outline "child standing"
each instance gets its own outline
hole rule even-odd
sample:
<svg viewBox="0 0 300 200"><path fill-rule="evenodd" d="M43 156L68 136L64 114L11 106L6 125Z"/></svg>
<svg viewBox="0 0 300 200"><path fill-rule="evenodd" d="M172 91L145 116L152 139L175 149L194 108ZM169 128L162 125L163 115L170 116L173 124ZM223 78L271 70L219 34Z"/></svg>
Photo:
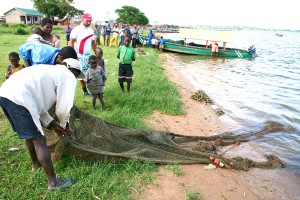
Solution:
<svg viewBox="0 0 300 200"><path fill-rule="evenodd" d="M98 96L98 100L99 99L102 106L102 110L105 110L105 105L103 96L103 92L104 88L102 79L101 74L103 71L102 67L98 66L97 63L97 58L95 55L91 55L89 58L89 62L88 62L90 66L86 72L87 84L89 90L92 95L93 99L92 100L93 108L96 109L96 100Z"/></svg>
<svg viewBox="0 0 300 200"><path fill-rule="evenodd" d="M118 74L119 75L118 80L120 86L122 91L124 92L124 83L126 80L127 84L127 92L130 92L130 89L132 81L133 71L132 66L132 62L135 61L135 50L133 47L129 46L131 41L131 37L127 36L124 39L124 45L120 46L118 50L117 58L120 59L119 65L119 69Z"/></svg>
<svg viewBox="0 0 300 200"><path fill-rule="evenodd" d="M121 46L124 45L125 45L125 37L129 37L130 38L130 42L132 37L132 36L129 29L127 28L124 29L124 34L122 35L121 42Z"/></svg>
<svg viewBox="0 0 300 200"><path fill-rule="evenodd" d="M162 35L159 41L159 50L161 50L162 51L164 47L165 41L165 39L163 37Z"/></svg>
<svg viewBox="0 0 300 200"><path fill-rule="evenodd" d="M96 49L97 65L101 67L102 67L103 71L103 73L101 75L103 83L103 87L104 86L107 79L106 72L105 62L103 58L102 59L103 55L103 50L101 48L97 47Z"/></svg>
<svg viewBox="0 0 300 200"><path fill-rule="evenodd" d="M7 80L10 76L18 71L19 71L25 67L23 64L19 64L20 58L19 59L19 54L15 52L11 52L9 55L9 60L11 63L12 64L7 67L7 72L5 73L5 77Z"/></svg>

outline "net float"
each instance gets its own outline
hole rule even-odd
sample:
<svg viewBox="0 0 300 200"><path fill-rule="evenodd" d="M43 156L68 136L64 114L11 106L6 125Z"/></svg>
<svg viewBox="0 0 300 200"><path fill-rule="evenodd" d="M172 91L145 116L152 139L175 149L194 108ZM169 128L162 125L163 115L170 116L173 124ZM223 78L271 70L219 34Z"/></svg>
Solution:
<svg viewBox="0 0 300 200"><path fill-rule="evenodd" d="M220 161L219 159L215 159L213 163L216 165L219 165Z"/></svg>

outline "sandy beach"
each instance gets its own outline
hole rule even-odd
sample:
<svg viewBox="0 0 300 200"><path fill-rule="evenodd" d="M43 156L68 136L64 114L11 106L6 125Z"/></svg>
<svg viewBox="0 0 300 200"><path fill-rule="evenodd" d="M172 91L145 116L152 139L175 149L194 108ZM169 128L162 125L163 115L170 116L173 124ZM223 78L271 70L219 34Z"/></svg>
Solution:
<svg viewBox="0 0 300 200"><path fill-rule="evenodd" d="M180 165L180 168L184 171L184 175L178 176L174 175L172 171L168 170L163 166L159 166L159 171L154 183L143 188L139 199L151 200L155 199L168 200L168 199L177 200L186 199L185 195L187 191L192 191L197 193L200 198L213 200L226 199L275 199L300 199L300 192L298 189L300 185L300 180L284 169L263 169L253 168L248 171L238 171L229 169L219 168L212 170L207 170L203 168L206 165L196 164L194 165ZM183 66L179 60L173 54L163 53L160 58L165 73L172 82L178 85L178 89L183 101L183 105L187 113L182 116L171 116L160 112L156 112L150 117L146 121L149 127L155 130L171 132L184 135L195 135L208 136L222 133L230 130L234 127L229 127L220 120L218 116L210 106L191 99L191 95L196 92L195 88L190 84L187 78L182 75L181 70ZM236 154L246 156L257 161L264 161L263 152L258 152L255 148L255 144L248 142L234 147L226 153L226 156L233 156Z"/></svg>

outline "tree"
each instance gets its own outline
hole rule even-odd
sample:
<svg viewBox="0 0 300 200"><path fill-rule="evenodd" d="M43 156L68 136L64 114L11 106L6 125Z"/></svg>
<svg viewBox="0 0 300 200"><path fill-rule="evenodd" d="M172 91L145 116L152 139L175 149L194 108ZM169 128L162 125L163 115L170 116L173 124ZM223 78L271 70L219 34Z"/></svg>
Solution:
<svg viewBox="0 0 300 200"><path fill-rule="evenodd" d="M51 17L51 18L55 17L62 18L67 17L65 16L72 17L77 15L81 15L83 14L83 10L79 10L75 8L75 7L70 4L72 4L74 0L32 0L34 3L34 7L40 12L46 15L46 17Z"/></svg>
<svg viewBox="0 0 300 200"><path fill-rule="evenodd" d="M122 22L128 24L138 24L145 25L149 23L149 21L147 17L138 9L134 7L130 6L124 6L120 9L117 9L116 8L115 13L119 15L119 16L116 21L118 23Z"/></svg>

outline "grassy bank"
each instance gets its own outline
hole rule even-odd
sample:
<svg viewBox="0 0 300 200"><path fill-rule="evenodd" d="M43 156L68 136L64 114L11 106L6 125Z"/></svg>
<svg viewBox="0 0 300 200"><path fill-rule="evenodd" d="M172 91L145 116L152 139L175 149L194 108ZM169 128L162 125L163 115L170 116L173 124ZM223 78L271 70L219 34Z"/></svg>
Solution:
<svg viewBox="0 0 300 200"><path fill-rule="evenodd" d="M41 171L35 172L31 172L31 166L30 159L23 141L17 138L1 109L0 114L0 135L1 139L0 148L0 199L93 199L97 196L102 199L130 199L130 195L138 196L139 190L143 184L148 183L152 181L153 174L157 170L157 166L151 163L143 162L132 160L117 163L105 161L92 163L65 156L55 164L55 169L59 176L64 178L71 177L76 179L77 183L73 186L65 191L47 192L47 186L45 174ZM121 92L117 80L118 67L117 48L115 47L108 48L103 46L102 40L100 46L104 52L104 58L108 72L108 78L104 92L105 101L109 109L105 111L101 111L99 101L96 105L98 110L92 110L91 97L84 97L78 82L75 100L75 105L81 109L106 121L131 128L148 129L142 120L148 116L155 110L171 114L183 114L184 112L181 106L181 101L175 85L171 83L164 74L160 64L159 56L160 52L155 49L149 48L137 47L146 53L145 55L138 54L136 60L133 64L134 72L132 88L130 94ZM11 27L1 27L0 32L0 81L1 85L5 81L4 74L9 63L8 54L12 51L18 51L18 47L26 40L29 35L15 35L15 30ZM52 31L61 36L63 47L66 43L64 29L56 28ZM8 151L12 147L17 147L20 151Z"/></svg>

